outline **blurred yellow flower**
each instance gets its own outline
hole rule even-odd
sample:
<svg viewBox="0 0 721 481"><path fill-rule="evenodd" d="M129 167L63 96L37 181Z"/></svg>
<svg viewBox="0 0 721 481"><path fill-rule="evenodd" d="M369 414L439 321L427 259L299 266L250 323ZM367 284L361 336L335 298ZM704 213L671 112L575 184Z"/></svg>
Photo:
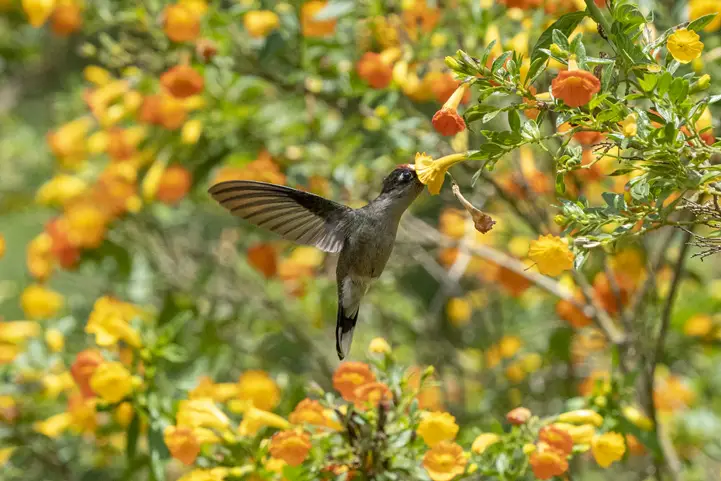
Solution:
<svg viewBox="0 0 721 481"><path fill-rule="evenodd" d="M4 257L6 250L6 241L4 235L0 233L0 259Z"/></svg>
<svg viewBox="0 0 721 481"><path fill-rule="evenodd" d="M22 7L28 18L29 23L34 27L37 28L43 25L51 15L55 7L55 0L22 0Z"/></svg>
<svg viewBox="0 0 721 481"><path fill-rule="evenodd" d="M519 383L523 381L526 377L526 373L524 369L522 364L518 361L514 361L507 365L504 372L507 379L514 383Z"/></svg>
<svg viewBox="0 0 721 481"><path fill-rule="evenodd" d="M287 420L280 416L271 412L262 410L251 406L250 408L244 411L242 420L239 426L239 434L242 436L254 436L261 428L266 426L281 429L287 429L291 427L291 424Z"/></svg>
<svg viewBox="0 0 721 481"><path fill-rule="evenodd" d="M183 144L189 145L193 145L197 143L202 133L203 128L203 124L201 120L197 119L193 119L186 122L183 126L181 130L181 140Z"/></svg>
<svg viewBox="0 0 721 481"><path fill-rule="evenodd" d="M677 30L669 36L666 44L669 51L675 60L683 64L689 63L700 56L704 46L700 39L699 35L695 31L684 29Z"/></svg>
<svg viewBox="0 0 721 481"><path fill-rule="evenodd" d="M50 205L63 206L75 199L87 191L87 183L78 177L62 173L57 175L40 187L36 194L35 201L42 205Z"/></svg>
<svg viewBox="0 0 721 481"><path fill-rule="evenodd" d="M42 375L41 382L43 386L43 395L49 399L57 399L60 394L71 390L76 386L73 378L69 372L66 371L58 374L50 373Z"/></svg>
<svg viewBox="0 0 721 481"><path fill-rule="evenodd" d="M276 383L265 371L257 370L250 370L241 374L238 383L238 399L251 401L256 408L267 411L271 411L278 403L280 399L280 390Z"/></svg>
<svg viewBox="0 0 721 481"><path fill-rule="evenodd" d="M94 123L90 117L83 117L61 125L61 126L55 130L47 133L47 141L53 153L62 165L69 168L77 168L85 161L87 154L85 136Z"/></svg>
<svg viewBox="0 0 721 481"><path fill-rule="evenodd" d="M65 218L67 223L68 237L70 241L74 246L93 249L99 247L104 240L107 227L107 218L100 205L89 202L82 202L71 205L66 211Z"/></svg>
<svg viewBox="0 0 721 481"><path fill-rule="evenodd" d="M97 86L102 86L108 84L113 78L109 71L99 66L95 65L90 65L84 68L83 73L85 80Z"/></svg>
<svg viewBox="0 0 721 481"><path fill-rule="evenodd" d="M180 402L178 411L176 417L176 425L181 426L198 427L214 429L223 431L227 429L230 423L229 419L216 405L212 400L208 398L201 399L185 400Z"/></svg>
<svg viewBox="0 0 721 481"><path fill-rule="evenodd" d="M653 429L653 421L641 411L638 407L632 406L625 406L622 411L625 418L630 422L640 429L645 431L649 431Z"/></svg>
<svg viewBox="0 0 721 481"><path fill-rule="evenodd" d="M503 358L510 358L514 356L521 348L523 343L521 339L517 336L504 335L499 341L499 347L500 353Z"/></svg>
<svg viewBox="0 0 721 481"><path fill-rule="evenodd" d="M585 424L577 425L559 422L551 425L564 431L570 435L574 444L589 444L596 433L596 427L591 424Z"/></svg>
<svg viewBox="0 0 721 481"><path fill-rule="evenodd" d="M44 286L37 284L32 284L24 289L20 300L22 308L26 316L31 319L47 319L53 317L63 308L65 301L62 295Z"/></svg>
<svg viewBox="0 0 721 481"><path fill-rule="evenodd" d="M625 137L633 137L637 135L637 114L633 113L628 114L623 121L619 122L619 124L622 128L622 131Z"/></svg>
<svg viewBox="0 0 721 481"><path fill-rule="evenodd" d="M255 10L244 13L243 22L246 30L252 38L266 38L270 33L278 28L280 24L280 20L278 16L275 12L268 10Z"/></svg>
<svg viewBox="0 0 721 481"><path fill-rule="evenodd" d="M72 422L72 415L68 412L64 412L52 416L42 421L35 422L33 425L33 429L37 432L51 438L56 438L69 428Z"/></svg>
<svg viewBox="0 0 721 481"><path fill-rule="evenodd" d="M113 403L118 402L131 393L132 389L132 377L130 373L120 362L109 362L98 365L90 379L90 386L94 392L104 400Z"/></svg>
<svg viewBox="0 0 721 481"><path fill-rule="evenodd" d="M589 423L599 428L603 423L603 417L595 411L588 409L581 409L563 413L558 416L558 421L565 423L578 424L585 424Z"/></svg>
<svg viewBox="0 0 721 481"><path fill-rule="evenodd" d="M121 340L133 347L140 347L141 341L138 332L128 323L133 319L141 314L140 309L131 304L120 301L107 296L98 299L95 303L87 324L85 330L86 333L95 335L96 343L100 346L110 346L114 345Z"/></svg>
<svg viewBox="0 0 721 481"><path fill-rule="evenodd" d="M299 466L307 457L311 447L311 443L310 436L305 431L288 430L275 433L271 439L269 450L273 457L282 460L291 466Z"/></svg>
<svg viewBox="0 0 721 481"><path fill-rule="evenodd" d="M325 0L313 0L303 3L301 9L301 30L304 37L324 37L330 35L335 31L336 25L336 20L332 18L327 20L316 20L316 15L327 6L328 2Z"/></svg>
<svg viewBox="0 0 721 481"><path fill-rule="evenodd" d="M545 275L554 276L560 275L563 271L572 269L573 265L574 257L567 244L562 238L548 234L550 235L540 236L537 240L531 241L528 253L529 258L536 263L540 272Z"/></svg>
<svg viewBox="0 0 721 481"><path fill-rule="evenodd" d="M62 351L64 347L64 337L63 333L58 329L52 328L45 331L45 341L51 351L56 353Z"/></svg>
<svg viewBox="0 0 721 481"><path fill-rule="evenodd" d="M210 377L206 376L202 376L198 384L188 395L189 399L211 398L216 402L222 403L238 396L238 390L239 388L237 383L214 383Z"/></svg>
<svg viewBox="0 0 721 481"><path fill-rule="evenodd" d="M459 428L455 421L455 417L446 412L430 412L423 415L422 419L416 431L419 435L429 447L433 447L441 442L454 440L458 432Z"/></svg>
<svg viewBox="0 0 721 481"><path fill-rule="evenodd" d="M183 42L195 40L200 34L200 14L190 6L181 4L173 4L165 7L163 12L164 30L169 39L175 42Z"/></svg>
<svg viewBox="0 0 721 481"><path fill-rule="evenodd" d="M463 474L467 463L467 459L461 447L457 443L442 442L437 444L424 455L422 464L429 476L434 481L449 481L459 475Z"/></svg>
<svg viewBox="0 0 721 481"><path fill-rule="evenodd" d="M391 352L391 347L385 339L381 337L377 337L372 339L369 345L368 349L370 353L375 354L386 354Z"/></svg>
<svg viewBox="0 0 721 481"><path fill-rule="evenodd" d="M210 469L196 468L180 477L177 481L223 481L225 477L232 471L226 467L218 467Z"/></svg>
<svg viewBox="0 0 721 481"><path fill-rule="evenodd" d="M13 453L16 448L15 446L9 446L11 447L6 447L0 448L0 467L1 467L7 463L10 459L11 458Z"/></svg>
<svg viewBox="0 0 721 481"><path fill-rule="evenodd" d="M500 441L500 435L493 433L482 433L476 437L472 444L471 449L473 453L478 454L483 454L488 447Z"/></svg>
<svg viewBox="0 0 721 481"><path fill-rule="evenodd" d="M710 315L706 314L697 313L688 318L684 323L683 330L685 335L691 337L706 337L712 332L713 326L713 320Z"/></svg>
<svg viewBox="0 0 721 481"><path fill-rule="evenodd" d="M163 435L164 441L172 457L179 460L184 464L189 466L192 465L200 452L200 444L193 432L192 428L187 427L167 426L164 431Z"/></svg>
<svg viewBox="0 0 721 481"><path fill-rule="evenodd" d="M39 335L41 331L40 324L34 321L0 321L0 342L12 344L20 344L24 342L28 339Z"/></svg>
<svg viewBox="0 0 721 481"><path fill-rule="evenodd" d="M472 307L470 301L465 298L450 298L446 307L446 313L451 324L457 327L461 327L469 324L472 313Z"/></svg>
<svg viewBox="0 0 721 481"><path fill-rule="evenodd" d="M600 467L608 468L612 463L621 459L626 451L624 437L620 434L613 432L606 433L594 436L591 443L591 450L594 458Z"/></svg>
<svg viewBox="0 0 721 481"><path fill-rule="evenodd" d="M721 27L721 6L717 0L691 0L689 3L689 20L693 21L703 16L711 14L718 14L712 20L704 29L705 32L713 32L719 30Z"/></svg>
<svg viewBox="0 0 721 481"><path fill-rule="evenodd" d="M439 193L445 179L445 175L450 167L467 159L466 154L452 154L435 160L430 156L424 153L417 153L415 159L414 167L420 181L427 186L429 191L433 196Z"/></svg>

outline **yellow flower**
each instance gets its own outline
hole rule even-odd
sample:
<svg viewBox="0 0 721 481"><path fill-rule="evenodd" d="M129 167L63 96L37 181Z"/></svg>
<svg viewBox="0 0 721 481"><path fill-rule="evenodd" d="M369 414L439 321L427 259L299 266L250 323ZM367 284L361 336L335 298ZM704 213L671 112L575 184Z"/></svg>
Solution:
<svg viewBox="0 0 721 481"><path fill-rule="evenodd" d="M251 407L244 412L243 419L239 427L239 433L243 436L253 436L263 427L267 426L279 429L287 429L291 427L291 425L287 420L280 416L271 412L262 410L254 407Z"/></svg>
<svg viewBox="0 0 721 481"><path fill-rule="evenodd" d="M624 437L620 434L613 432L610 432L594 436L591 443L591 448L595 461L602 467L607 468L614 462L622 459L626 449L625 444Z"/></svg>
<svg viewBox="0 0 721 481"><path fill-rule="evenodd" d="M12 447L8 447L0 448L0 467L1 467L7 463L10 459L11 458L13 453L16 448L15 446L10 446Z"/></svg>
<svg viewBox="0 0 721 481"><path fill-rule="evenodd" d="M196 387L189 393L189 399L211 398L216 402L222 403L238 396L238 387L237 383L215 383L207 376L203 376Z"/></svg>
<svg viewBox="0 0 721 481"><path fill-rule="evenodd" d="M369 345L368 349L370 353L377 354L383 354L391 352L391 347L385 339L381 337L377 337L372 339Z"/></svg>
<svg viewBox="0 0 721 481"><path fill-rule="evenodd" d="M1 233L0 236L0 259L5 255L6 249L6 242L5 238Z"/></svg>
<svg viewBox="0 0 721 481"><path fill-rule="evenodd" d="M574 445L579 444L589 444L596 433L596 429L594 425L588 424L575 425L566 423L554 423L553 426L568 433L572 438Z"/></svg>
<svg viewBox="0 0 721 481"><path fill-rule="evenodd" d="M503 336L499 342L499 347L500 353L503 358L511 358L519 351L522 346L522 341L519 337L515 336Z"/></svg>
<svg viewBox="0 0 721 481"><path fill-rule="evenodd" d="M603 423L603 417L595 411L587 409L581 409L563 413L558 416L558 421L565 423L578 424L584 424L589 423L599 428Z"/></svg>
<svg viewBox="0 0 721 481"><path fill-rule="evenodd" d="M689 19L692 21L709 14L717 14L715 18L704 28L704 32L713 32L719 30L721 27L721 6L717 0L692 0L689 4Z"/></svg>
<svg viewBox="0 0 721 481"><path fill-rule="evenodd" d="M428 155L424 153L417 153L415 159L414 167L420 181L427 186L429 191L433 196L439 193L444 181L447 170L452 166L467 159L466 153L457 154L453 154L434 160Z"/></svg>
<svg viewBox="0 0 721 481"><path fill-rule="evenodd" d="M239 400L249 400L257 408L266 411L271 411L278 403L280 399L280 391L276 383L266 372L259 370L251 370L243 373L238 380Z"/></svg>
<svg viewBox="0 0 721 481"><path fill-rule="evenodd" d="M31 319L45 319L53 317L61 310L64 305L64 297L58 293L43 286L37 284L33 284L25 288L21 296L21 306L26 316Z"/></svg>
<svg viewBox="0 0 721 481"><path fill-rule="evenodd" d="M46 374L42 377L41 382L43 386L43 395L50 399L57 399L60 394L72 390L76 386L72 376L69 372L66 371L59 374Z"/></svg>
<svg viewBox="0 0 721 481"><path fill-rule="evenodd" d="M216 467L218 468L206 469L198 468L188 472L178 479L178 481L221 481L230 473L230 469L226 467Z"/></svg>
<svg viewBox="0 0 721 481"><path fill-rule="evenodd" d="M141 341L138 332L128 323L134 318L140 315L141 311L134 305L117 300L107 296L98 299L95 303L84 332L96 335L96 343L100 346L110 346L114 345L121 340L136 348L141 346Z"/></svg>
<svg viewBox="0 0 721 481"><path fill-rule="evenodd" d="M55 0L22 0L22 6L28 18L29 23L34 27L37 28L43 25L51 15L55 7Z"/></svg>
<svg viewBox="0 0 721 481"><path fill-rule="evenodd" d="M72 422L72 415L68 412L64 412L52 416L44 421L40 421L33 424L33 429L37 432L51 438L58 438L63 432L69 428Z"/></svg>
<svg viewBox="0 0 721 481"><path fill-rule="evenodd" d="M695 32L687 29L680 29L673 33L667 40L667 47L674 59L683 64L689 63L700 56L704 46L700 39L699 35Z"/></svg>
<svg viewBox="0 0 721 481"><path fill-rule="evenodd" d="M181 132L181 139L182 143L188 145L192 145L197 143L202 133L203 125L201 121L197 119L193 119L186 122L183 126Z"/></svg>
<svg viewBox="0 0 721 481"><path fill-rule="evenodd" d="M537 264L540 272L545 275L554 276L560 275L564 271L572 268L574 257L567 244L560 238L549 234L541 237L537 240L531 241L528 253L529 258Z"/></svg>
<svg viewBox="0 0 721 481"><path fill-rule="evenodd" d="M713 328L713 320L710 315L697 313L688 318L685 322L683 328L685 336L694 337L704 337L710 334Z"/></svg>
<svg viewBox="0 0 721 481"><path fill-rule="evenodd" d="M454 416L445 412L431 412L424 415L417 429L418 434L428 446L433 447L441 442L454 440L460 427L456 424Z"/></svg>
<svg viewBox="0 0 721 481"><path fill-rule="evenodd" d="M178 411L176 417L176 424L180 426L199 427L219 430L223 430L227 429L230 423L229 419L215 404L212 400L208 398L201 399L185 400L180 402Z"/></svg>
<svg viewBox="0 0 721 481"><path fill-rule="evenodd" d="M637 135L637 117L635 113L631 113L622 121L618 123L621 125L624 136L628 137L632 137Z"/></svg>
<svg viewBox="0 0 721 481"><path fill-rule="evenodd" d="M132 392L132 376L120 362L110 362L101 364L95 370L90 380L90 385L93 391L104 400L113 403L118 402Z"/></svg>
<svg viewBox="0 0 721 481"><path fill-rule="evenodd" d="M200 444L192 429L188 427L167 426L163 432L164 441L172 457L179 460L186 465L192 465L200 452Z"/></svg>
<svg viewBox="0 0 721 481"><path fill-rule="evenodd" d="M447 442L441 442L436 445L425 454L422 463L432 481L449 481L464 472L467 461L462 449L458 444Z"/></svg>
<svg viewBox="0 0 721 481"><path fill-rule="evenodd" d="M90 65L84 68L83 73L85 80L98 86L102 86L108 84L112 80L112 76L109 71L99 66L95 65Z"/></svg>
<svg viewBox="0 0 721 481"><path fill-rule="evenodd" d="M256 38L265 38L281 24L278 16L275 12L267 10L248 11L243 18L244 25L250 36Z"/></svg>
<svg viewBox="0 0 721 481"><path fill-rule="evenodd" d="M478 454L483 454L488 447L500 441L500 435L493 433L482 433L477 436L475 440L473 441L471 449L473 453Z"/></svg>
<svg viewBox="0 0 721 481"><path fill-rule="evenodd" d="M35 201L42 205L49 205L64 206L69 202L77 198L87 190L87 183L80 178L66 174L58 174L49 181L42 185L36 194Z"/></svg>
<svg viewBox="0 0 721 481"><path fill-rule="evenodd" d="M623 414L626 419L640 429L645 431L649 431L653 429L653 421L639 410L636 406L625 406L623 409Z"/></svg>
<svg viewBox="0 0 721 481"><path fill-rule="evenodd" d="M0 343L21 344L30 338L38 336L41 330L40 325L34 321L16 321L4 322L0 321Z"/></svg>
<svg viewBox="0 0 721 481"><path fill-rule="evenodd" d="M452 325L459 327L467 325L470 321L472 310L471 302L464 298L450 298L446 307L446 311L448 318Z"/></svg>

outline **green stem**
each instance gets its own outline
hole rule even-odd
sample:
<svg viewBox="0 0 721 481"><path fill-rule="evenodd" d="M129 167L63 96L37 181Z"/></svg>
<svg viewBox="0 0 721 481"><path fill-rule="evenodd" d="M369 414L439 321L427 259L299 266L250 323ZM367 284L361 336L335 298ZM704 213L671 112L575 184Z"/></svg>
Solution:
<svg viewBox="0 0 721 481"><path fill-rule="evenodd" d="M585 0L587 13L590 15L597 24L601 25L606 35L609 35L611 31L611 25L604 15L595 3L594 0Z"/></svg>

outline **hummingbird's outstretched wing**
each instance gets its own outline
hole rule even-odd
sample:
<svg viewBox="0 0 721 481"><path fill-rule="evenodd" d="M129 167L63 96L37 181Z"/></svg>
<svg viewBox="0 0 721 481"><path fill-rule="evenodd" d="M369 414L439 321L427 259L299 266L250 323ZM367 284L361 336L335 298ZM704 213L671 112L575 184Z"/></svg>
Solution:
<svg viewBox="0 0 721 481"><path fill-rule="evenodd" d="M221 182L212 186L209 191L213 198L233 214L261 227L280 235L284 238L301 244L312 245L326 252L339 252L343 246L345 238L346 221L354 209L316 195L291 188L263 182L239 180Z"/></svg>

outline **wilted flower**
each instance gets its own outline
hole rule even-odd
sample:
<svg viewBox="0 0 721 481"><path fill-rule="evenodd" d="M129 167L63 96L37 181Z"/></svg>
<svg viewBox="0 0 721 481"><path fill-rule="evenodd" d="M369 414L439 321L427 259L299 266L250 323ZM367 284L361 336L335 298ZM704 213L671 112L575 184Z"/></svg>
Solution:
<svg viewBox="0 0 721 481"><path fill-rule="evenodd" d="M538 238L537 240L531 241L528 255L530 259L536 263L541 273L546 275L555 276L559 275L564 271L573 268L574 255L570 250L567 243L560 238L549 234Z"/></svg>
<svg viewBox="0 0 721 481"><path fill-rule="evenodd" d="M626 451L624 437L620 434L613 432L606 433L594 436L591 443L591 450L595 460L602 467L607 468L614 462L621 459Z"/></svg>
<svg viewBox="0 0 721 481"><path fill-rule="evenodd" d="M600 81L590 72L582 70L578 70L575 61L569 60L568 70L562 71L552 80L552 92L554 97L561 100L569 107L579 107L588 104L593 96L600 91Z"/></svg>
<svg viewBox="0 0 721 481"><path fill-rule="evenodd" d="M278 16L275 12L268 10L254 10L246 13L243 18L243 23L246 30L251 37L258 38L265 38L273 31L278 28L280 24L280 20Z"/></svg>
<svg viewBox="0 0 721 481"><path fill-rule="evenodd" d="M192 429L188 427L167 426L164 431L163 435L164 441L172 457L179 460L184 464L189 466L192 465L200 452L200 444Z"/></svg>
<svg viewBox="0 0 721 481"><path fill-rule="evenodd" d="M457 184L454 182L452 185L453 192L456 197L471 216L476 230L484 234L490 231L496 223L490 216L474 206L463 196Z"/></svg>
<svg viewBox="0 0 721 481"><path fill-rule="evenodd" d="M667 44L667 48L675 60L683 64L689 63L700 56L704 46L699 36L694 30L683 29L677 30L668 37Z"/></svg>
<svg viewBox="0 0 721 481"><path fill-rule="evenodd" d="M437 444L424 455L422 464L429 476L434 481L449 481L459 475L464 473L467 460L462 449L458 444L445 441Z"/></svg>
<svg viewBox="0 0 721 481"><path fill-rule="evenodd" d="M453 441L458 433L459 427L455 421L455 417L446 412L429 412L424 415L416 431L419 435L429 447L433 447L443 441Z"/></svg>
<svg viewBox="0 0 721 481"><path fill-rule="evenodd" d="M269 449L271 454L274 458L281 459L291 466L299 466L307 457L311 447L310 437L309 434L303 431L289 430L276 433L272 436Z"/></svg>
<svg viewBox="0 0 721 481"><path fill-rule="evenodd" d="M90 379L90 387L99 397L108 402L115 403L121 400L131 393L132 389L132 376L124 366L119 362L107 362L99 365L94 371Z"/></svg>

